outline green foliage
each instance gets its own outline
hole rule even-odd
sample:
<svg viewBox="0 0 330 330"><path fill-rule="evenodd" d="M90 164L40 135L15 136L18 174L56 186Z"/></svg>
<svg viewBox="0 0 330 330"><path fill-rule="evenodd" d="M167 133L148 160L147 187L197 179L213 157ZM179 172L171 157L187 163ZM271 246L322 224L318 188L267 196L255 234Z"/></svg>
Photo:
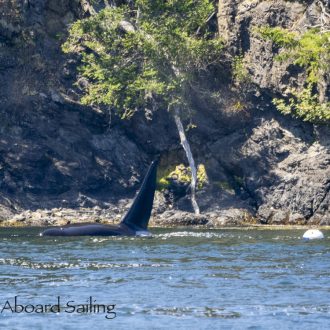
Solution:
<svg viewBox="0 0 330 330"><path fill-rule="evenodd" d="M297 32L292 32L279 27L274 27L274 28L265 26L267 27L261 27L257 29L257 30L264 39L268 39L273 41L276 44L281 47L289 48L293 48L298 45L297 44L297 40L298 34Z"/></svg>
<svg viewBox="0 0 330 330"><path fill-rule="evenodd" d="M319 123L330 121L330 102L320 103L317 94L313 94L312 91L313 86L312 83L309 83L306 88L299 91L292 89L290 94L293 96L287 100L275 98L273 101L274 105L283 113L288 114L292 114L296 117L304 118L303 120L316 123L321 122Z"/></svg>
<svg viewBox="0 0 330 330"><path fill-rule="evenodd" d="M330 63L330 32L322 32L318 29L310 29L303 33L293 32L277 27L273 28L267 27L259 28L259 33L263 38L271 40L280 47L285 49L275 58L280 61L291 60L295 64L305 69L306 75L306 82L301 90L295 89L290 90L290 96L288 100L282 99L274 99L273 102L282 113L290 113L307 121L319 123L330 121L330 103L322 101L317 88L319 82L323 75L329 73Z"/></svg>
<svg viewBox="0 0 330 330"><path fill-rule="evenodd" d="M191 171L190 167L185 167L182 163L173 169L168 169L163 172L157 180L158 189L161 190L169 188L171 180L175 180L181 183L190 184L191 180ZM204 164L199 164L197 171L197 188L202 189L204 185L208 182L208 178Z"/></svg>
<svg viewBox="0 0 330 330"><path fill-rule="evenodd" d="M205 165L200 163L197 169L197 185L198 189L202 189L204 185L208 182L208 177L206 172Z"/></svg>
<svg viewBox="0 0 330 330"><path fill-rule="evenodd" d="M207 70L208 66L219 60L222 47L220 39L212 37L207 24L207 20L214 10L214 6L210 0L173 0L169 1L159 0L136 0L132 6L122 5L105 9L90 17L76 22L72 26L69 32L69 37L63 46L64 52L79 53L82 58L82 64L79 69L80 76L88 81L82 101L86 104L104 104L110 106L123 118L129 118L138 110L147 108L154 109L160 106L170 108L175 105L182 107L189 106L190 99L188 96L189 86L202 70Z"/></svg>
<svg viewBox="0 0 330 330"><path fill-rule="evenodd" d="M246 104L239 100L235 102L232 107L232 111L237 112L241 112L246 110Z"/></svg>
<svg viewBox="0 0 330 330"><path fill-rule="evenodd" d="M272 28L268 27L264 27L259 30L262 37L269 39L279 46L284 48L286 50L278 55L277 59L281 61L288 60L292 60L294 64L298 65L306 69L307 75L307 82L317 83L321 72L322 71L329 69L330 53L330 32L322 33L317 29L309 29L304 33L292 32L278 27Z"/></svg>
<svg viewBox="0 0 330 330"><path fill-rule="evenodd" d="M233 62L232 74L233 74L234 81L239 84L249 83L251 80L245 63L244 62L244 58L241 54L240 56L235 56Z"/></svg>

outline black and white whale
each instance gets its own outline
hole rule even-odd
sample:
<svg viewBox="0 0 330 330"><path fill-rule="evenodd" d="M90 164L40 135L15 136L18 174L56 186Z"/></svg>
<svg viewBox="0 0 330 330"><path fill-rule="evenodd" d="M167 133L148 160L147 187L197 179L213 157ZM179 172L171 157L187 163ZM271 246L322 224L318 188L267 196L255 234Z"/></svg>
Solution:
<svg viewBox="0 0 330 330"><path fill-rule="evenodd" d="M59 227L55 227L47 229L40 234L42 236L116 236L120 235L129 236L149 236L150 234L147 229L153 205L154 194L156 187L156 179L158 160L154 160L151 164L144 179L139 192L133 202L131 207L123 218L119 225L110 225L94 223L66 225Z"/></svg>

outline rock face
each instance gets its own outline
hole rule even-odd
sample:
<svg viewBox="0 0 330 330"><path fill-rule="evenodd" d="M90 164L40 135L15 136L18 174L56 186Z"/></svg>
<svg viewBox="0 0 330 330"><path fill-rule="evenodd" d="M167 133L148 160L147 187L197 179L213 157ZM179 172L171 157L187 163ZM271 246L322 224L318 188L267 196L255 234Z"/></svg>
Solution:
<svg viewBox="0 0 330 330"><path fill-rule="evenodd" d="M262 89L268 90L268 93L273 94L284 92L286 87L301 83L304 77L300 75L302 69L289 63L283 64L274 60L274 55L278 54L278 48L273 45L271 41L262 40L258 35L257 28L262 26L279 27L295 30L305 30L307 26L314 26L319 24L320 11L316 5L317 1L309 1L271 0L267 1L259 0L219 0L218 26L220 36L226 39L233 55L243 55L248 65L249 73L255 83Z"/></svg>
<svg viewBox="0 0 330 330"><path fill-rule="evenodd" d="M272 119L260 112L262 119L258 125L253 128L249 137L244 142L236 157L243 156L238 165L247 176L245 177L246 187L255 197L257 209L257 217L264 223L285 224L329 224L330 218L329 211L330 169L329 150L330 136L329 127L313 127L297 122L293 122L288 118L282 118L276 115ZM220 0L218 19L219 32L227 41L233 55L242 55L247 66L253 84L258 88L259 99L276 96L280 93L284 93L288 87L296 86L303 83L305 77L299 68L289 63L280 63L273 59L279 50L270 43L261 39L255 31L259 26L279 26L284 28L301 29L319 24L320 12L317 2L287 1L264 1L258 0L252 1ZM330 85L328 80L322 92L326 93Z"/></svg>
<svg viewBox="0 0 330 330"><path fill-rule="evenodd" d="M125 123L107 113L79 104L79 89L73 87L77 59L62 55L60 48L69 24L90 10L86 1L3 0L0 18L0 219L5 220L12 218L14 223L39 224L64 223L68 220L118 221L138 188L149 163L156 154L161 154L160 170L186 162L172 118L164 111L156 112L151 121L140 114ZM205 165L209 183L196 193L203 214L198 217L192 215L188 189L177 193L169 188L157 194L152 224L157 225L205 225L209 226L240 225L257 221L270 224L330 224L330 133L329 127L318 127L279 114L271 105L271 96L282 92L287 84L299 83L303 78L298 70L274 61L275 51L270 43L261 42L253 32L253 27L267 24L288 27L315 22L315 8L306 12L303 2L285 1L251 1L219 0L218 23L220 34L228 43L228 50L232 56L242 53L249 64L249 73L254 84L246 95L246 105L243 111L231 111L243 87L230 88L231 81L223 81L221 87L221 106L212 109L200 103L199 110L193 118L198 127L189 131L188 136L197 162ZM224 68L220 76L230 75Z"/></svg>
<svg viewBox="0 0 330 330"><path fill-rule="evenodd" d="M76 60L63 56L60 46L68 24L84 14L79 1L7 1L0 3L2 7L0 21L0 195L0 201L4 220L9 214L28 209L64 207L92 207L96 205L107 207L111 204L111 200L117 201L124 196L133 197L148 164L159 151L153 147L151 141L157 140L156 144L165 148L164 137L166 135L166 148L171 140L171 134L161 122L168 122L167 113L156 114L152 123L139 118L131 123L121 123L115 118L110 122L109 114L104 114L94 109L82 106L76 101L80 98L72 88L75 76ZM136 143L134 133L128 133L136 130L141 137ZM176 142L176 137L173 129L172 138ZM153 133L154 128L158 129L158 134Z"/></svg>

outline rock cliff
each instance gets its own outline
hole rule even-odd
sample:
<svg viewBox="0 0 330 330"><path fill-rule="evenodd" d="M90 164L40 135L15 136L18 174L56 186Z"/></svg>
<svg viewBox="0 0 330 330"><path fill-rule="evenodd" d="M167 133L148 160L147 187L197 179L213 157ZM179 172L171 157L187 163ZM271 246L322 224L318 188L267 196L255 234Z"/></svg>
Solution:
<svg viewBox="0 0 330 330"><path fill-rule="evenodd" d="M89 220L101 221L112 216L117 219L137 190L149 163L155 155L161 154L161 171L185 162L173 119L164 111L156 112L152 119L138 114L128 121L122 121L108 113L79 104L79 88L73 85L78 59L63 55L60 46L65 38L68 25L77 19L89 14L90 8L87 1L51 0L3 0L0 5L0 213L2 221L10 219L30 223L53 223L56 219L87 215ZM229 65L225 64L217 73L219 81L219 106L208 107L200 100L199 109L192 118L197 128L189 130L188 135L197 162L205 165L208 182L196 195L204 215L196 217L190 214L189 189L168 189L157 194L153 224L206 224L213 226L242 224L253 221L270 224L319 224L330 225L330 131L328 126L316 126L278 113L271 103L271 97L283 92L287 84L299 84L303 77L297 68L274 61L276 50L270 42L262 41L254 32L255 27L265 25L295 28L317 22L317 9L301 1L220 0L217 18L220 36L226 40L228 59L240 54L248 64L249 86L233 85ZM55 211L39 211L55 207ZM238 100L243 106L237 107Z"/></svg>

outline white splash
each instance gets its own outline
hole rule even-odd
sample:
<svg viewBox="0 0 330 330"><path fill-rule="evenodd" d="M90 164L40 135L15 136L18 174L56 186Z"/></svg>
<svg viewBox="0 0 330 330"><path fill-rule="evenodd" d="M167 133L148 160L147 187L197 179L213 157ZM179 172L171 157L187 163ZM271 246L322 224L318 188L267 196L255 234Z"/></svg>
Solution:
<svg viewBox="0 0 330 330"><path fill-rule="evenodd" d="M149 231L143 230L139 231L136 231L135 235L139 237L152 237L152 235Z"/></svg>

